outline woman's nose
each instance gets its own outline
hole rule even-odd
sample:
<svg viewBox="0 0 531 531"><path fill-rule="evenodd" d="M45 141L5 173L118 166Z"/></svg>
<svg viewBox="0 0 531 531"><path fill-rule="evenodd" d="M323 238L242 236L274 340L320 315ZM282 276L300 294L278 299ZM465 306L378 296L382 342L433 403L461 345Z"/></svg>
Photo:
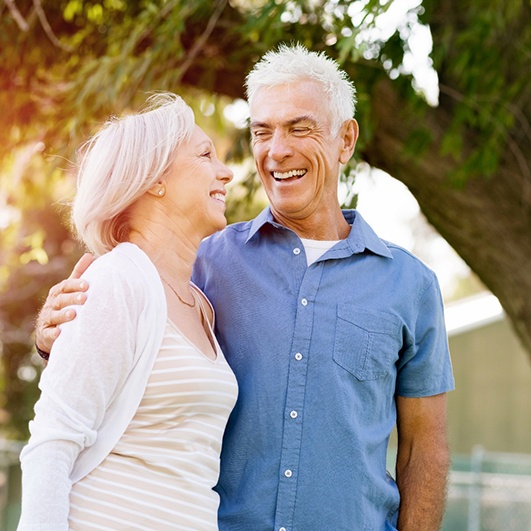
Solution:
<svg viewBox="0 0 531 531"><path fill-rule="evenodd" d="M217 178L225 183L229 182L233 179L234 175L233 171L227 166L224 164L220 162L220 169L219 169Z"/></svg>

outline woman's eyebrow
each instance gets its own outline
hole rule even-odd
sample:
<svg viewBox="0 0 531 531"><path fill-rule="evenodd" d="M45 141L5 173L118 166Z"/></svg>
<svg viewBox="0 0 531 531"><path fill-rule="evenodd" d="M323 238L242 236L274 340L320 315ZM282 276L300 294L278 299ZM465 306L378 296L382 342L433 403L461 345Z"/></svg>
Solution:
<svg viewBox="0 0 531 531"><path fill-rule="evenodd" d="M213 143L210 141L204 140L206 141L201 142L197 147L199 150L208 149L212 149L213 147Z"/></svg>

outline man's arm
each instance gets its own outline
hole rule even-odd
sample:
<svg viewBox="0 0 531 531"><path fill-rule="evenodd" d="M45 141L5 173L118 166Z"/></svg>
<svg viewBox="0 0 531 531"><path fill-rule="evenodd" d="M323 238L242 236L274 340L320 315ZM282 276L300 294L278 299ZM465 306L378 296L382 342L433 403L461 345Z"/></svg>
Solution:
<svg viewBox="0 0 531 531"><path fill-rule="evenodd" d="M93 262L94 258L91 254L84 254L75 266L69 278L53 286L50 290L47 298L36 320L35 338L35 342L38 348L43 351L49 353L56 338L59 336L60 332L58 325L71 320L75 318L76 313L74 309L63 310L68 306L76 304L83 304L86 300L86 295L84 292L88 289L88 285L86 281L80 279L81 275L85 272L89 265Z"/></svg>
<svg viewBox="0 0 531 531"><path fill-rule="evenodd" d="M440 529L444 512L448 472L450 460L446 429L446 393L429 397L415 398L397 397L397 411L398 449L396 471L396 479L401 497L398 524L398 531L436 531Z"/></svg>

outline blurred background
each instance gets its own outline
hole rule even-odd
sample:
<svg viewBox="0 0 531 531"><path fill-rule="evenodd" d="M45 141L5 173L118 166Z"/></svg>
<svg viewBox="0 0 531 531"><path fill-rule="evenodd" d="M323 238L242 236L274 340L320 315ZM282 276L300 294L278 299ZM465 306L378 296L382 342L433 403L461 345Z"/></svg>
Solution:
<svg viewBox="0 0 531 531"><path fill-rule="evenodd" d="M242 87L246 73L264 52L283 42L298 42L336 58L356 83L358 100L356 116L361 134L354 158L341 177L340 198L345 207L357 207L381 237L394 241L415 253L437 273L443 291L456 388L449 396L449 429L453 458L444 531L531 530L531 104L531 3L527 0L289 0L90 0L3 0L0 9L0 529L16 529L20 500L19 450L28 436L42 363L33 348L34 319L50 287L67 276L83 250L69 231L68 206L76 183L72 172L77 147L109 116L138 108L150 91L169 90L181 94L194 109L198 124L206 130L236 175L230 187L227 213L230 222L252 218L267 204L250 158L247 108ZM393 439L389 455L389 470L394 466Z"/></svg>

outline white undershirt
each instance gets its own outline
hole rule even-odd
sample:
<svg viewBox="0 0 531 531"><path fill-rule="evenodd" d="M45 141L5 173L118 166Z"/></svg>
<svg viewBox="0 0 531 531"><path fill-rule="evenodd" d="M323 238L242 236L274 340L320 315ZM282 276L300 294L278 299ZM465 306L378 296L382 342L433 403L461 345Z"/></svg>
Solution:
<svg viewBox="0 0 531 531"><path fill-rule="evenodd" d="M309 266L319 259L320 257L337 243L341 240L317 240L307 239L301 238L301 241L304 246L306 254L307 260L307 265Z"/></svg>

